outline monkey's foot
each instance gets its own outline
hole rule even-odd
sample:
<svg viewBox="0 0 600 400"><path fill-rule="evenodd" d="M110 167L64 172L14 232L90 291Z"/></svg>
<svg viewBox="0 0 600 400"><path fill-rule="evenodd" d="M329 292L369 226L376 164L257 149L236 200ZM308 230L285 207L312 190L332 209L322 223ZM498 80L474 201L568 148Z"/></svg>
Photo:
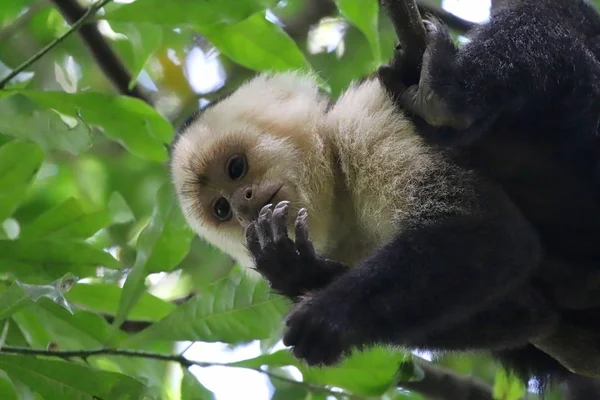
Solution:
<svg viewBox="0 0 600 400"><path fill-rule="evenodd" d="M295 223L295 242L288 237L287 221L289 201L282 201L271 211L271 204L267 205L261 209L258 219L247 227L246 234L247 246L255 260L255 268L269 283L273 290L294 300L298 297L310 291L319 289L325 286L337 276L348 270L344 264L322 258L317 255L308 234L307 211L303 209L299 210Z"/></svg>

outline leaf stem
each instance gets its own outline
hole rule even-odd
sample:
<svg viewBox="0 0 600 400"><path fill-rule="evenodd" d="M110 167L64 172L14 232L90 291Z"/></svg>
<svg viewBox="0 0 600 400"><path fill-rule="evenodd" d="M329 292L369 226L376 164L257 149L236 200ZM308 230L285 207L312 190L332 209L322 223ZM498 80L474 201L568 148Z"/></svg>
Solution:
<svg viewBox="0 0 600 400"><path fill-rule="evenodd" d="M3 89L11 80L30 66L63 41L72 34L90 19L99 10L113 0L100 0L100 1L90 6L85 13L79 20L72 24L68 31L54 40L39 51L30 58L17 67L0 81L0 89Z"/></svg>

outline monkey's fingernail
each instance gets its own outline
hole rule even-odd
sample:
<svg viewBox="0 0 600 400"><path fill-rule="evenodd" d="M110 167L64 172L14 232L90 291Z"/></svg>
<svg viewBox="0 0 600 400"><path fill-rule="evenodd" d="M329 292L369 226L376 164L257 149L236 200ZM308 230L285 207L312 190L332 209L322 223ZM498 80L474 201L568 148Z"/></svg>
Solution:
<svg viewBox="0 0 600 400"><path fill-rule="evenodd" d="M278 209L280 207L284 207L289 205L291 203L288 201L282 201L277 204Z"/></svg>
<svg viewBox="0 0 600 400"><path fill-rule="evenodd" d="M260 211L259 216L264 216L270 208L271 208L272 204L266 204Z"/></svg>
<svg viewBox="0 0 600 400"><path fill-rule="evenodd" d="M301 218L306 218L308 214L308 211L304 208L303 208L298 211L298 217Z"/></svg>

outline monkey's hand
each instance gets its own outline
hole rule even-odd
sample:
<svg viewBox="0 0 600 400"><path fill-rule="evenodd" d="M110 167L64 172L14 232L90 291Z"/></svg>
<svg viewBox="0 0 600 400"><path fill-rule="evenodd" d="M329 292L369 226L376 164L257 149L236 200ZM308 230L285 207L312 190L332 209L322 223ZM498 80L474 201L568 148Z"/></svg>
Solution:
<svg viewBox="0 0 600 400"><path fill-rule="evenodd" d="M257 221L250 224L246 230L246 237L247 245L255 261L255 268L269 283L273 290L295 301L307 292L317 290L326 286L338 276L344 273L349 268L341 263L320 257L315 252L313 245L308 236L307 213L305 209L299 210L295 223L295 242L288 237L287 222L289 201L279 202L273 211L270 204L261 209Z"/></svg>
<svg viewBox="0 0 600 400"><path fill-rule="evenodd" d="M322 365L329 366L338 363L342 357L349 354L353 349L361 350L363 341L359 337L354 335L351 328L353 317L352 313L357 311L350 303L342 304L343 299L336 299L340 302L332 302L319 291L303 298L290 313L286 319L287 330L282 341L287 346L292 346L292 351L295 357L304 361L310 366L317 366Z"/></svg>

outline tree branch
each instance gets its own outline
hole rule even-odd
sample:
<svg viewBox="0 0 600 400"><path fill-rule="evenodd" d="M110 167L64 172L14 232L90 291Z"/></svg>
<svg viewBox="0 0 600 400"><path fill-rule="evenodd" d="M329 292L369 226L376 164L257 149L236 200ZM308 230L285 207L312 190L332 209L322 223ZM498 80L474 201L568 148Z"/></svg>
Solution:
<svg viewBox="0 0 600 400"><path fill-rule="evenodd" d="M454 372L420 359L415 359L416 364L425 372L425 378L419 381L401 382L398 386L414 391L438 400L452 400L459 399L480 400L492 400L492 391L487 385L476 378L462 376ZM12 346L5 346L0 349L0 353L39 356L55 357L67 360L78 358L85 360L94 356L122 356L126 357L150 359L168 362L175 362L186 368L193 366L206 367L219 366L223 367L240 368L229 364L209 362L200 362L187 359L182 354L176 355L163 354L136 350L103 348L99 349L71 351L43 349L36 349ZM335 392L325 387L297 381L261 369L247 368L267 375L272 378L284 381L296 385L305 387L309 391L340 395L339 391ZM361 398L344 392L347 397L354 399Z"/></svg>
<svg viewBox="0 0 600 400"><path fill-rule="evenodd" d="M86 360L90 357L97 356L121 356L125 357L149 359L167 362L174 362L186 368L193 366L206 367L221 366L219 367L242 368L249 369L266 375L271 378L289 383L295 385L303 387L308 391L328 394L337 397L341 394L348 398L357 400L361 400L364 398L344 392L334 391L326 387L298 381L258 368L241 367L223 363L193 361L186 358L181 354L177 355L172 355L135 350L103 348L99 349L71 351L34 349L30 348L13 346L5 346L0 348L0 353L39 356L54 357L69 360L75 358Z"/></svg>
<svg viewBox="0 0 600 400"><path fill-rule="evenodd" d="M402 48L402 68L405 74L418 77L422 62L423 54L426 48L426 32L418 9L415 0L380 0L381 7L384 9L391 21Z"/></svg>
<svg viewBox="0 0 600 400"><path fill-rule="evenodd" d="M72 24L71 28L61 36L57 38L50 43L16 68L1 80L0 81L0 89L3 89L7 83L34 63L63 41L78 29L100 9L113 0L102 0L90 7L79 20Z"/></svg>
<svg viewBox="0 0 600 400"><path fill-rule="evenodd" d="M130 90L129 85L132 80L132 76L98 29L97 22L84 23L79 30L79 35L96 61L103 73L120 93L138 98L151 105L150 100L138 84L134 85ZM74 24L78 21L89 11L80 5L76 0L52 0L63 16L70 24Z"/></svg>
<svg viewBox="0 0 600 400"><path fill-rule="evenodd" d="M419 381L400 382L398 386L421 394L436 400L454 400L458 399L481 400L493 400L493 395L492 388L484 382L474 377L462 376L450 370L414 357L414 361L424 372L424 378Z"/></svg>

